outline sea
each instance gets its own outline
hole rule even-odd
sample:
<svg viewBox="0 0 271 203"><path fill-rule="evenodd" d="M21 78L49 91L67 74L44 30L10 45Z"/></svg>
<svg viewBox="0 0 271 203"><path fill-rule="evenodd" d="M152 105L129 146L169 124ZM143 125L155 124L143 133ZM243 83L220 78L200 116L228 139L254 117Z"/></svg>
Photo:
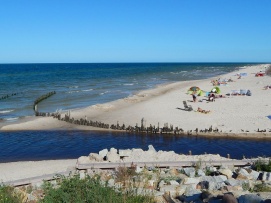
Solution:
<svg viewBox="0 0 271 203"><path fill-rule="evenodd" d="M238 70L250 65L256 65L249 63L43 63L38 64L0 64L0 125L10 124L19 121L20 119L34 115L33 106L35 100L46 93L54 91L57 93L38 104L38 110L41 112L52 112L70 110L107 102L131 96L142 90L150 89L162 84L182 81L204 79L216 76ZM70 131L53 131L41 131L7 132L0 131L1 148L0 155L0 162L24 160L59 159L64 158L76 158L81 155L85 155L91 152L97 152L107 147L138 148L147 148L147 145L152 144L159 150L172 150L181 153L186 153L196 145L198 150L194 149L195 153L204 153L212 149L205 143L211 143L205 138L175 138L180 140L186 139L189 145L182 146L176 143L176 139L167 139L144 135L133 135L125 133ZM259 145L259 150L251 150L250 147L255 145L255 141L246 141L240 140L240 146L237 141L232 142L226 139L212 139L212 145L217 146L212 152L215 153L229 153L234 154L233 151L236 151L235 157L246 155L246 151L249 156L271 155L269 150L264 151L266 147L264 147L265 143L271 144L268 141L264 142L258 141ZM246 149L244 145L248 145L247 150L240 154L236 150L240 148ZM155 146L157 139L162 140ZM235 145L234 150L230 147ZM221 142L225 144L220 145Z"/></svg>

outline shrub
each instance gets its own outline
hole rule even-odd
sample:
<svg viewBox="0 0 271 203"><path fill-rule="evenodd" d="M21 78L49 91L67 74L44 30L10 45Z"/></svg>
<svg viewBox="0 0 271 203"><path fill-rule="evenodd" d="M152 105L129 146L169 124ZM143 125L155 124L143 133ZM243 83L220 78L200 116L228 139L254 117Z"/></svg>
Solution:
<svg viewBox="0 0 271 203"><path fill-rule="evenodd" d="M267 162L261 159L259 159L253 164L253 168L258 171L262 171L271 172L271 160L270 158L268 162Z"/></svg>
<svg viewBox="0 0 271 203"><path fill-rule="evenodd" d="M14 188L13 187L0 185L0 202L3 203L18 203L22 202L22 198L19 196L21 195L19 195L14 192Z"/></svg>
<svg viewBox="0 0 271 203"><path fill-rule="evenodd" d="M256 185L255 185L252 191L253 192L271 192L271 188L265 184L258 184Z"/></svg>
<svg viewBox="0 0 271 203"><path fill-rule="evenodd" d="M43 203L51 203L58 202L75 203L79 202L98 203L96 202L103 203L146 203L153 202L152 197L147 195L140 195L129 192L118 192L113 188L107 186L107 183L104 185L101 184L100 178L92 178L87 175L85 179L80 179L79 175L76 175L72 177L62 177L59 186L55 188L49 183L44 183L44 188L45 196L43 200L40 201Z"/></svg>

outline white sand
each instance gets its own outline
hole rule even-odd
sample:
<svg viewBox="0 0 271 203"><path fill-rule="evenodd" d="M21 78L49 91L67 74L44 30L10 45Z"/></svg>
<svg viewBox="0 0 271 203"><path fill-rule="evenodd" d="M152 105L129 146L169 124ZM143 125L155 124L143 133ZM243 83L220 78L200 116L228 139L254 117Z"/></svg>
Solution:
<svg viewBox="0 0 271 203"><path fill-rule="evenodd" d="M0 163L0 183L3 182L17 180L27 178L40 176L48 174L53 174L61 172L65 172L68 169L76 166L76 163L77 159L69 159L67 160L57 160L35 161L14 162L6 163Z"/></svg>
<svg viewBox="0 0 271 203"><path fill-rule="evenodd" d="M137 122L140 126L141 118L145 118L147 126L151 124L157 126L158 122L161 128L166 123L183 128L185 130L193 130L196 128L202 129L212 127L216 127L224 132L240 133L246 130L254 134L257 128L271 130L271 120L266 117L271 114L271 89L263 90L263 86L271 84L271 76L255 77L255 73L265 70L268 65L263 65L248 66L238 71L216 77L216 79L221 78L233 79L236 82L230 82L225 86L220 86L221 94L229 93L233 90L248 89L252 92L252 96L230 96L226 98L220 98L213 102L205 102L207 101L193 103L191 95L186 94L190 86L197 86L206 91L210 91L212 88L211 79L178 82L159 86L157 88L143 91L131 97L126 98L103 104L98 104L85 108L71 111L71 117L78 119L86 117L91 120L110 124L116 124L116 123L135 126ZM2 127L1 130L28 130L51 129L96 129L91 127L72 125L56 119L43 117L24 122L17 124L13 124ZM199 107L205 110L211 110L210 114L204 114L196 112L189 112L178 109L183 107L184 100L196 110ZM249 75L238 80L236 74L241 72ZM207 99L204 97L198 97L198 99Z"/></svg>

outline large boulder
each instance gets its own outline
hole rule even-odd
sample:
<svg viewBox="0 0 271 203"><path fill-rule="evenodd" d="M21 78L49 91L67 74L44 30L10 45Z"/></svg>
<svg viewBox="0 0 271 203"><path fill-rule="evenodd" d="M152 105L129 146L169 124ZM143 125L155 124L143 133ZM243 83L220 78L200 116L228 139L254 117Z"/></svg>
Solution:
<svg viewBox="0 0 271 203"><path fill-rule="evenodd" d="M89 159L92 161L101 162L103 161L103 157L96 153L90 153L89 155Z"/></svg>
<svg viewBox="0 0 271 203"><path fill-rule="evenodd" d="M232 178L233 173L230 169L226 168L221 169L217 170L222 174L226 176L227 176L228 180L230 178Z"/></svg>
<svg viewBox="0 0 271 203"><path fill-rule="evenodd" d="M106 160L110 162L119 162L120 161L120 157L115 150L111 150L113 151L109 150L111 151L107 153Z"/></svg>
<svg viewBox="0 0 271 203"><path fill-rule="evenodd" d="M195 168L191 167L188 167L183 169L184 172L187 176L192 178L195 177Z"/></svg>
<svg viewBox="0 0 271 203"><path fill-rule="evenodd" d="M91 163L91 162L88 156L82 156L78 158L77 161L78 164L86 164Z"/></svg>
<svg viewBox="0 0 271 203"><path fill-rule="evenodd" d="M109 149L104 149L100 151L99 150L99 155L104 158L107 156L108 150Z"/></svg>

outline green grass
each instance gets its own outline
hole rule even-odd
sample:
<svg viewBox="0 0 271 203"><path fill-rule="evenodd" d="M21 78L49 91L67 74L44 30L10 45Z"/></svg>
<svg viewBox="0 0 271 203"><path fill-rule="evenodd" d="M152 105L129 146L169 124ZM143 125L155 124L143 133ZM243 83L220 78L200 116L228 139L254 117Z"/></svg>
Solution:
<svg viewBox="0 0 271 203"><path fill-rule="evenodd" d="M54 188L51 184L47 183L44 184L44 189L45 195L44 199L39 202L44 203L52 203L56 202L75 203L87 202L88 203L98 203L96 202L103 203L146 203L153 202L153 197L149 195L143 195L135 194L135 190L129 190L121 191L117 191L113 188L107 186L107 184L103 185L102 186L99 178L92 178L88 176L84 179L80 179L78 174L74 176L66 178L67 177L62 177L60 183L58 187Z"/></svg>

